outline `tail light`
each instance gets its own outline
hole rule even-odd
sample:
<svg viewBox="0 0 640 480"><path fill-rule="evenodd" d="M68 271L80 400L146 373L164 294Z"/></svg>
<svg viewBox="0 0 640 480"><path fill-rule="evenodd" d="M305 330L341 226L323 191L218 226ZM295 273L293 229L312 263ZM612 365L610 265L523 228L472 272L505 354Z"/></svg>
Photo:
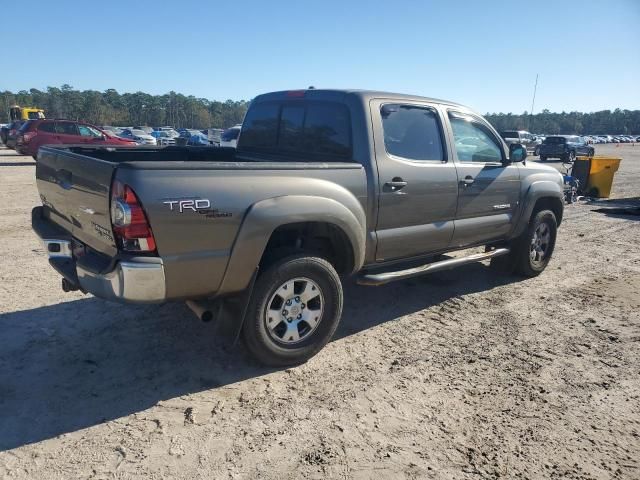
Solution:
<svg viewBox="0 0 640 480"><path fill-rule="evenodd" d="M29 143L31 139L35 136L35 132L27 132L23 134L22 135L22 142L25 144Z"/></svg>
<svg viewBox="0 0 640 480"><path fill-rule="evenodd" d="M112 185L111 206L111 220L114 232L120 248L125 251L136 252L152 252L156 250L156 243L150 226L145 213L134 191L127 185L114 181Z"/></svg>

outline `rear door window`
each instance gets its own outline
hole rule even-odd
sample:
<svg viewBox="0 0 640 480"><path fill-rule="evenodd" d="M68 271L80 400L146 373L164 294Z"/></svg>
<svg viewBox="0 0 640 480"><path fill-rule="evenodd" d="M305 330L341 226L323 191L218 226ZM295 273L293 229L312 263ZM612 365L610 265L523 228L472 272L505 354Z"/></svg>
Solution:
<svg viewBox="0 0 640 480"><path fill-rule="evenodd" d="M55 124L52 122L42 122L38 127L38 131L42 132L51 133L55 133Z"/></svg>
<svg viewBox="0 0 640 480"><path fill-rule="evenodd" d="M66 122L57 122L56 125L56 132L60 134L69 135L79 135L77 127L74 123Z"/></svg>
<svg viewBox="0 0 640 480"><path fill-rule="evenodd" d="M427 161L425 160L444 161L444 153L441 130L436 112L431 108L412 105L386 104L381 107L381 113L385 147L388 154L412 160Z"/></svg>

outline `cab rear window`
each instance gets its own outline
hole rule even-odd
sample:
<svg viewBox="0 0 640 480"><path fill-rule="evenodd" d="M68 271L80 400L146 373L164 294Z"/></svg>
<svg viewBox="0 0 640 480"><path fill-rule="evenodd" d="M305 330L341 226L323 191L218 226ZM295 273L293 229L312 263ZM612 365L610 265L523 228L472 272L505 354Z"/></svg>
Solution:
<svg viewBox="0 0 640 480"><path fill-rule="evenodd" d="M564 137L546 137L546 138L543 143L548 144L562 144L566 142L566 138Z"/></svg>
<svg viewBox="0 0 640 480"><path fill-rule="evenodd" d="M349 111L344 105L327 102L285 102L281 103L266 103L258 104L250 108L244 121L238 144L238 150L262 152L294 157L299 160L336 161L343 161L350 158L352 153L350 118Z"/></svg>

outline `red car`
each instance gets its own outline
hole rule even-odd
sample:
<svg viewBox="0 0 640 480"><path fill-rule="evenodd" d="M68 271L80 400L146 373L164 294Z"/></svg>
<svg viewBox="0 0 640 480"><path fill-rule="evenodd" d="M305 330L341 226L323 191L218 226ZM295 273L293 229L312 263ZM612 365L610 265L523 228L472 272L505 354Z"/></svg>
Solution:
<svg viewBox="0 0 640 480"><path fill-rule="evenodd" d="M75 144L135 146L134 141L112 136L101 130L97 127L89 124L66 120L39 119L27 121L20 129L16 141L16 151L22 155L31 155L36 160L39 147L43 145L54 144Z"/></svg>

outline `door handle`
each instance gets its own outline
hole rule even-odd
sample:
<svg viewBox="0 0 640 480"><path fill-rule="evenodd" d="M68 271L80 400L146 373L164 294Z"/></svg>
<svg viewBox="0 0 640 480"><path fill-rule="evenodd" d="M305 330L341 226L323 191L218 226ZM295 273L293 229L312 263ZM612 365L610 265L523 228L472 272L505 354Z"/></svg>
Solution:
<svg viewBox="0 0 640 480"><path fill-rule="evenodd" d="M406 186L408 183L401 178L399 177L395 177L390 181L385 183L385 186L390 187L391 191L396 191Z"/></svg>
<svg viewBox="0 0 640 480"><path fill-rule="evenodd" d="M459 182L465 187L469 186L473 184L475 180L472 176L468 175L465 178Z"/></svg>

